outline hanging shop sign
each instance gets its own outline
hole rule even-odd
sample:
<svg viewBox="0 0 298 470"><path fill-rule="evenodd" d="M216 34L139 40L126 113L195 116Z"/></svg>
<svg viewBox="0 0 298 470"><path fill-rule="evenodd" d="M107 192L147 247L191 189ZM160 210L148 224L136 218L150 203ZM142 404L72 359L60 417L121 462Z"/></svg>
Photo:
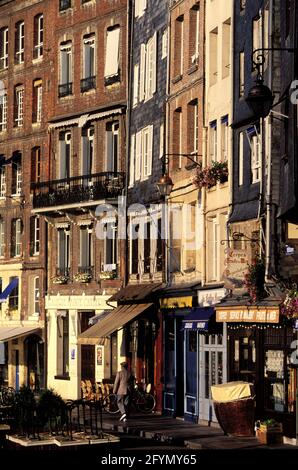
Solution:
<svg viewBox="0 0 298 470"><path fill-rule="evenodd" d="M188 296L184 297L180 297L164 298L160 299L160 308L163 309L185 308L191 308L192 306L192 296Z"/></svg>
<svg viewBox="0 0 298 470"><path fill-rule="evenodd" d="M236 323L234 322L249 323L270 323L274 324L279 323L279 319L280 313L279 307L262 307L258 308L254 307L244 306L245 307L232 308L228 308L216 309L216 321L219 322Z"/></svg>

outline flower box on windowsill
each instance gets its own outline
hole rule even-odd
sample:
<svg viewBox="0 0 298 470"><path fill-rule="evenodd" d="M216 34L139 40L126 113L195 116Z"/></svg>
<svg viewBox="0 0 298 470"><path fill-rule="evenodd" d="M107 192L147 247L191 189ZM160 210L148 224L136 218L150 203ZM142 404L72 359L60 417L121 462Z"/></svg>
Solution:
<svg viewBox="0 0 298 470"><path fill-rule="evenodd" d="M100 275L100 279L103 280L116 279L117 277L117 273L114 271L107 271L105 272L101 272Z"/></svg>
<svg viewBox="0 0 298 470"><path fill-rule="evenodd" d="M74 276L74 280L77 282L84 283L89 283L91 281L92 277L92 275L87 273L78 273Z"/></svg>
<svg viewBox="0 0 298 470"><path fill-rule="evenodd" d="M52 279L52 283L55 284L66 284L68 282L69 278L65 276L57 276L53 278Z"/></svg>

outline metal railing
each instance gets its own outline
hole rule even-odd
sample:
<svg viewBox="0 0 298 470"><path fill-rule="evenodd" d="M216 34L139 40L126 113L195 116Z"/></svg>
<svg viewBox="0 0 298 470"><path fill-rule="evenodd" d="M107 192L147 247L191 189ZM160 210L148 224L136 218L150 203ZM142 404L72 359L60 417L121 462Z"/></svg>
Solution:
<svg viewBox="0 0 298 470"><path fill-rule="evenodd" d="M68 83L58 85L58 94L59 98L67 96L72 95L73 91L72 92L72 87L73 83L72 82L68 82Z"/></svg>
<svg viewBox="0 0 298 470"><path fill-rule="evenodd" d="M65 205L93 201L97 201L103 199L114 199L121 195L124 188L125 178L124 173L114 172L104 172L94 174L44 182L34 183L31 184L31 189L33 192L33 204L34 208L53 207L60 205Z"/></svg>
<svg viewBox="0 0 298 470"><path fill-rule="evenodd" d="M82 93L96 88L96 76L91 76L80 80L80 89Z"/></svg>

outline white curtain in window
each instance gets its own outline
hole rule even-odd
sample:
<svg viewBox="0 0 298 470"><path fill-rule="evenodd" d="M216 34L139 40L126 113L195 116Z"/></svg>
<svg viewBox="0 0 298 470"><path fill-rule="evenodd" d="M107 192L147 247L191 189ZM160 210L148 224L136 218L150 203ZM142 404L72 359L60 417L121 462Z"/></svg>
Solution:
<svg viewBox="0 0 298 470"><path fill-rule="evenodd" d="M118 74L119 68L119 47L120 31L120 27L118 27L107 31L106 53L105 68L105 77L113 76Z"/></svg>

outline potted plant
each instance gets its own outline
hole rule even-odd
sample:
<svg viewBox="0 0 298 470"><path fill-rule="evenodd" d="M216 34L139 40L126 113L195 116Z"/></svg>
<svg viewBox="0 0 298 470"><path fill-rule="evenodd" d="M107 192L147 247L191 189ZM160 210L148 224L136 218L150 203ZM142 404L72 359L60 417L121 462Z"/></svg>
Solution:
<svg viewBox="0 0 298 470"><path fill-rule="evenodd" d="M227 181L228 177L228 166L227 162L218 162L212 161L210 166L203 168L201 163L198 167L196 175L193 182L200 190L204 187L209 189L217 184L217 182L223 183Z"/></svg>
<svg viewBox="0 0 298 470"><path fill-rule="evenodd" d="M281 422L279 423L273 419L268 419L264 421L258 421L256 424L256 435L259 441L263 444L281 444L283 439L282 438L283 431Z"/></svg>
<svg viewBox="0 0 298 470"><path fill-rule="evenodd" d="M100 278L101 280L112 279L116 279L117 275L116 271L102 271L100 274Z"/></svg>
<svg viewBox="0 0 298 470"><path fill-rule="evenodd" d="M261 299L265 296L264 284L265 280L265 268L263 260L261 258L257 258L248 266L248 270L244 278L244 284L247 289L252 302L255 302Z"/></svg>
<svg viewBox="0 0 298 470"><path fill-rule="evenodd" d="M293 288L293 289L288 291L287 295L281 307L281 312L284 317L290 320L294 319L298 319L298 293L297 288Z"/></svg>
<svg viewBox="0 0 298 470"><path fill-rule="evenodd" d="M52 283L55 284L66 284L68 282L69 278L67 276L63 275L60 275L52 277Z"/></svg>

